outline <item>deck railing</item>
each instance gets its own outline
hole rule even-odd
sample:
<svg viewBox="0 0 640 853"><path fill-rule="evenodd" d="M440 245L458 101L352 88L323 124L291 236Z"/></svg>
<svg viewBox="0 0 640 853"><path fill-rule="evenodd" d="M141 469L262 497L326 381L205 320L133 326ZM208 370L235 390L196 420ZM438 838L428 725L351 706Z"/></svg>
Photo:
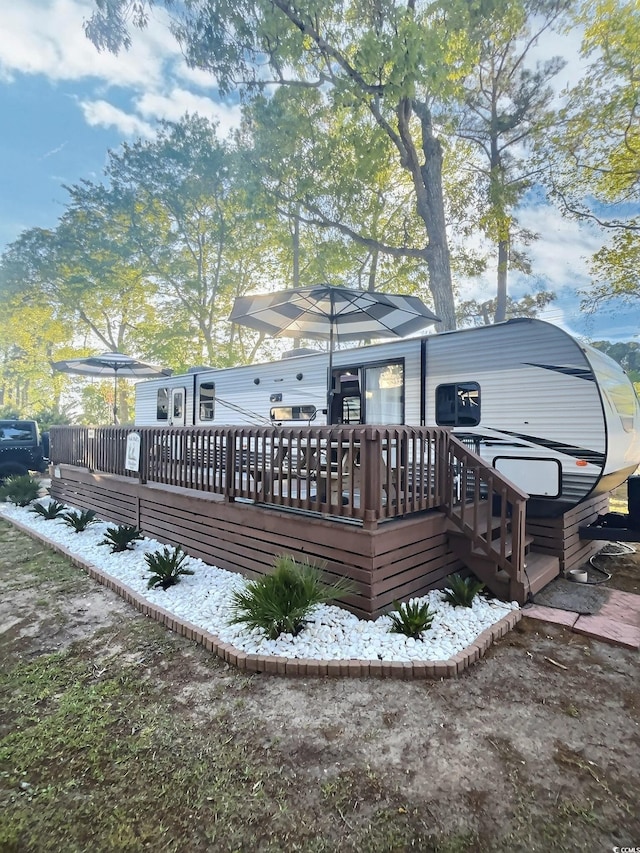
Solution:
<svg viewBox="0 0 640 853"><path fill-rule="evenodd" d="M273 427L113 427L54 427L51 431L51 463L68 464L96 471L137 478L143 482L162 484L217 494L230 501L242 499L274 506L308 510L359 521L373 527L380 520L440 507L447 492L445 464L450 433L443 429L400 426ZM127 469L127 442L131 432L140 435L139 462L135 471Z"/></svg>
<svg viewBox="0 0 640 853"><path fill-rule="evenodd" d="M451 473L446 482L448 491L443 507L454 524L465 533L477 553L491 559L499 569L506 571L513 583L522 584L525 566L525 531L527 494L508 481L476 453L453 437L448 445L447 470Z"/></svg>
<svg viewBox="0 0 640 853"><path fill-rule="evenodd" d="M216 494L229 501L245 500L270 506L311 511L358 522L367 528L375 528L379 521L440 508L470 540L475 551L495 561L497 567L507 572L513 583L522 583L524 571L526 495L444 428L363 425L326 427L99 427L51 427L50 454L53 467L64 464L139 480ZM131 433L140 436L133 466L127 453Z"/></svg>

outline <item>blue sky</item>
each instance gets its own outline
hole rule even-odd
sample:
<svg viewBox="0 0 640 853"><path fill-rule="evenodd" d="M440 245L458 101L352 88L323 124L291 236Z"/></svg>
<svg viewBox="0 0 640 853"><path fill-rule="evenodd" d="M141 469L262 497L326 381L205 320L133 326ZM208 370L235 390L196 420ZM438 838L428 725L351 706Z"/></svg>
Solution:
<svg viewBox="0 0 640 853"><path fill-rule="evenodd" d="M0 113L3 122L0 137L0 251L28 227L52 227L63 210L67 197L62 185L75 183L84 178L99 181L108 150L117 148L123 141L152 136L157 119L177 120L186 112L199 112L218 121L222 135L238 123L237 106L218 103L212 76L188 69L166 26L162 12L158 12L146 31L135 38L132 50L117 57L98 53L83 35L82 22L91 13L91 4L77 0L4 0L0 33ZM513 296L519 296L522 288L555 290L559 298L547 311L546 318L581 336L627 340L640 333L640 312L613 307L590 321L579 314L576 290L588 285L587 258L602 245L604 238L598 230L563 219L539 199L521 212L521 223L542 235L530 248L535 276L526 286L514 280ZM562 52L568 62L564 77L568 82L578 69L578 39L540 45L541 56ZM464 286L463 297L491 298L493 278Z"/></svg>

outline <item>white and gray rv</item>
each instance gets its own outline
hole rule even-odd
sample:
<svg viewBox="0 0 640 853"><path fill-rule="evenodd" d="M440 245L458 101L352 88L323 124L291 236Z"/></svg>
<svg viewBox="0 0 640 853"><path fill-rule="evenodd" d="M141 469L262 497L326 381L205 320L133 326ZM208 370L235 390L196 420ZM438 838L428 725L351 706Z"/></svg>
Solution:
<svg viewBox="0 0 640 853"><path fill-rule="evenodd" d="M640 409L634 388L622 368L613 360L555 326L539 320L520 319L492 325L336 351L333 357L331 392L328 397L328 353L306 351L274 362L222 369L196 368L188 373L146 381L136 385L136 425L190 425L401 424L451 427L454 433L471 442L481 456L531 496L527 512L533 516L556 516L589 497L608 492L624 482L640 463Z"/></svg>

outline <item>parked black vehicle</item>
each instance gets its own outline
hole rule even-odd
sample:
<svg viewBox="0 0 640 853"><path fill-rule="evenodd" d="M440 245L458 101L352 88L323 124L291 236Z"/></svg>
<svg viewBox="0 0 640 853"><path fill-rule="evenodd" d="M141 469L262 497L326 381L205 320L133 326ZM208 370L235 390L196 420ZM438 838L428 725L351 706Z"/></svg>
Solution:
<svg viewBox="0 0 640 853"><path fill-rule="evenodd" d="M26 474L30 471L45 472L48 466L49 436L47 432L41 436L36 422L28 420L9 420L0 420L0 482L10 476L18 476Z"/></svg>

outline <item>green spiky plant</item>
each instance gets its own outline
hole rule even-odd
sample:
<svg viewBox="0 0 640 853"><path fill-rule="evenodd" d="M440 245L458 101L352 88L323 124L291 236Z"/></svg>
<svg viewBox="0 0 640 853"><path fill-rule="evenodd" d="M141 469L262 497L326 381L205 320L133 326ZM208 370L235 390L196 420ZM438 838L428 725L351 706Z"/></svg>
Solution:
<svg viewBox="0 0 640 853"><path fill-rule="evenodd" d="M283 555L275 559L273 572L247 584L245 589L233 593L231 623L245 625L248 629L262 628L269 639L276 640L283 632L297 636L307 623L309 611L315 606L343 596L351 591L352 585L343 579L329 586L322 581L320 568L305 561L300 563L289 555Z"/></svg>
<svg viewBox="0 0 640 853"><path fill-rule="evenodd" d="M160 586L164 591L180 582L182 575L193 575L195 572L183 566L188 555L178 545L172 550L165 546L163 551L145 555L145 560L153 574L148 581L148 588L154 588Z"/></svg>
<svg viewBox="0 0 640 853"><path fill-rule="evenodd" d="M122 525L115 527L108 527L104 535L104 539L99 544L111 547L111 553L120 553L128 550L132 550L134 542L143 539L142 533L136 526Z"/></svg>
<svg viewBox="0 0 640 853"><path fill-rule="evenodd" d="M37 501L32 507L31 506L29 511L40 515L47 520L51 520L60 517L66 509L65 505L55 500L51 500L47 505Z"/></svg>
<svg viewBox="0 0 640 853"><path fill-rule="evenodd" d="M97 523L96 512L90 509L88 510L70 511L62 514L65 524L73 529L77 533L83 532L92 524Z"/></svg>
<svg viewBox="0 0 640 853"><path fill-rule="evenodd" d="M421 635L426 631L430 629L435 615L430 612L428 602L420 603L411 599L409 602L400 603L396 601L393 602L394 612L388 614L392 623L390 630L393 633L400 633L415 639L421 639Z"/></svg>
<svg viewBox="0 0 640 853"><path fill-rule="evenodd" d="M470 608L476 596L485 588L485 584L471 577L465 578L456 573L451 575L447 579L447 587L443 590L444 600L456 607L461 606Z"/></svg>
<svg viewBox="0 0 640 853"><path fill-rule="evenodd" d="M0 488L0 500L4 501L8 501L20 507L26 507L39 496L40 490L40 485L39 481L30 475L21 475L8 477Z"/></svg>

